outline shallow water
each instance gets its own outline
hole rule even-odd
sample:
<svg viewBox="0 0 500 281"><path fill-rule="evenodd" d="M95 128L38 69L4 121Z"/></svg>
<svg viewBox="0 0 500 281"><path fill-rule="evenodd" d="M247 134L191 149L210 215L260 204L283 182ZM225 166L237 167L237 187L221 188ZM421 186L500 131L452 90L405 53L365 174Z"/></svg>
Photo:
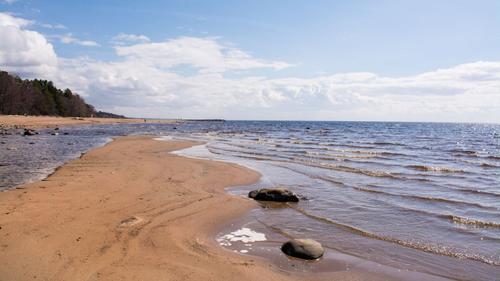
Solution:
<svg viewBox="0 0 500 281"><path fill-rule="evenodd" d="M207 142L206 146L185 150L183 154L192 156L223 159L237 162L258 169L264 176L259 185L238 189L233 192L244 194L251 188L284 185L308 199L284 208L264 208L252 213L253 219L270 229L293 237L311 237L336 250L383 264L462 280L496 280L500 274L500 125L480 124L402 123L368 122L274 122L231 121L227 122L200 122L172 125L136 125L90 126L68 129L69 135L31 137L11 136L4 137L0 157L0 188L8 188L42 175L57 165L94 146L102 144L112 136L144 133L202 140ZM41 137L32 144L26 142ZM5 150L6 146L16 149Z"/></svg>
<svg viewBox="0 0 500 281"><path fill-rule="evenodd" d="M206 149L188 150L186 155L231 160L253 167L266 176L257 186L239 189L242 195L252 188L285 185L307 199L297 204L289 204L288 208L263 209L253 214L254 218L270 229L294 237L311 237L336 250L397 267L465 280L491 280L500 276L500 142L499 125L407 123L304 122L256 123L242 130L239 126L223 131L207 133L209 140Z"/></svg>
<svg viewBox="0 0 500 281"><path fill-rule="evenodd" d="M50 129L36 130L39 134L31 136L21 136L22 130L12 131L12 135L0 135L0 191L37 180L45 178L49 174L53 172L55 168L63 164L67 161L78 157L83 153L91 149L105 144L110 141L112 137L121 136L132 134L150 134L154 133L159 134L172 130L174 125L166 125L158 127L147 124L131 125L133 124L117 124L113 125L87 125L62 127L57 131ZM59 135L51 135L56 132Z"/></svg>

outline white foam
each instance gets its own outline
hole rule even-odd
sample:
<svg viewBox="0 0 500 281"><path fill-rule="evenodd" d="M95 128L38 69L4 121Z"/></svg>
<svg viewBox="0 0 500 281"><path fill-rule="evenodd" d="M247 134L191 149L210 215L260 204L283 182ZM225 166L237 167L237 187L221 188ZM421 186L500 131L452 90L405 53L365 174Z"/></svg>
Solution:
<svg viewBox="0 0 500 281"><path fill-rule="evenodd" d="M173 139L172 136L162 136L160 137L154 138L154 140L163 141L168 141Z"/></svg>
<svg viewBox="0 0 500 281"><path fill-rule="evenodd" d="M219 244L223 246L232 246L231 242L242 242L246 244L253 242L264 241L268 240L267 239L264 233L260 233L252 230L248 228L242 228L240 229L235 231L228 234L222 236L216 239Z"/></svg>

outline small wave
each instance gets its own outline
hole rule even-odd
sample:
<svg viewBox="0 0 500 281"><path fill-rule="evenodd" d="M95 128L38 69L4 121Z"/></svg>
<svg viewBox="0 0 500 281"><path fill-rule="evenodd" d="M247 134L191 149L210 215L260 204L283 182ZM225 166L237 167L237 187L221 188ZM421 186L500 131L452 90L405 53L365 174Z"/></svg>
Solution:
<svg viewBox="0 0 500 281"><path fill-rule="evenodd" d="M375 142L371 143L371 144L383 146L404 146L404 144L392 142L385 142L381 141L379 142Z"/></svg>
<svg viewBox="0 0 500 281"><path fill-rule="evenodd" d="M368 170L364 169L353 168L351 167L315 161L311 161L310 159L294 158L291 160L280 160L280 162L287 163L301 164L302 165L323 169L360 174L368 176L376 177L389 178L401 180L409 180L421 182L428 182L431 180L424 178L407 177L401 174L396 174L379 171ZM310 177L317 178L317 177L294 169L290 169L293 171ZM291 168L279 165L278 166L289 169ZM340 161L343 159L337 159ZM326 179L324 180L330 181Z"/></svg>
<svg viewBox="0 0 500 281"><path fill-rule="evenodd" d="M357 145L341 143L320 143L322 144L331 147L344 147L348 148L363 149L369 149L374 148L374 146L366 145Z"/></svg>
<svg viewBox="0 0 500 281"><path fill-rule="evenodd" d="M477 227L492 227L496 228L500 227L500 222L490 222L474 219L463 217L456 215L452 215L443 213L435 212L429 210L412 208L408 206L396 205L399 208L406 211L426 216L439 218L454 222L456 223L463 224L473 225ZM496 238L491 238L493 239L500 240L500 239Z"/></svg>
<svg viewBox="0 0 500 281"><path fill-rule="evenodd" d="M490 206L483 205L479 203L469 202L450 199L444 198L427 196L411 195L398 195L401 196L419 200L423 200L441 202L451 204L459 205L474 206L480 208L495 210L497 210L497 208Z"/></svg>
<svg viewBox="0 0 500 281"><path fill-rule="evenodd" d="M409 194L398 194L386 191L373 189L351 185L333 180L326 177L316 177L316 178L337 184L341 184L342 185L359 191L380 194L388 196L395 197L410 199L424 201L433 201L446 203L451 204L459 205L472 206L485 209L497 210L497 208L490 206L488 206L473 202L462 201L444 198L436 197L415 195Z"/></svg>
<svg viewBox="0 0 500 281"><path fill-rule="evenodd" d="M228 153L232 153L232 156L236 156L245 158L246 157L265 157L269 159L267 160L272 160L272 159L276 160L287 159L293 159L290 157L286 156L286 154L278 154L272 151L266 151L260 150L262 151L253 150L233 149L225 147L207 146L208 149L216 149L223 152ZM239 155L234 155L234 153L236 153ZM223 153L217 153L220 154L225 154Z"/></svg>
<svg viewBox="0 0 500 281"><path fill-rule="evenodd" d="M443 217L450 220L454 222L454 223L461 224L471 225L479 227L489 227L500 228L500 222L496 222L484 221L476 219L469 218L457 216L455 215L443 215Z"/></svg>
<svg viewBox="0 0 500 281"><path fill-rule="evenodd" d="M477 189L472 189L458 188L454 188L447 186L448 189L451 189L457 192L459 192L469 194L483 195L486 196L500 197L500 193L496 193L494 192Z"/></svg>
<svg viewBox="0 0 500 281"><path fill-rule="evenodd" d="M338 165L327 163L318 163L317 166L328 169L351 173L360 174L373 177L378 177L391 178L398 179L401 178L391 173L380 171L369 170L358 168L350 167L348 166Z"/></svg>
<svg viewBox="0 0 500 281"><path fill-rule="evenodd" d="M327 150L340 152L345 153L357 154L362 155L369 155L373 157L385 156L394 157L405 157L412 156L406 154L394 152L380 151L359 150L345 149L340 149L336 148L334 149L330 148L326 148Z"/></svg>
<svg viewBox="0 0 500 281"><path fill-rule="evenodd" d="M494 160L500 160L500 156L498 155L488 155L480 154L476 152L472 153L473 152L466 153L460 152L455 152L454 155L459 156L465 156L473 158L485 159Z"/></svg>
<svg viewBox="0 0 500 281"><path fill-rule="evenodd" d="M300 154L306 154L310 153L306 150L275 150L278 152L285 153Z"/></svg>
<svg viewBox="0 0 500 281"><path fill-rule="evenodd" d="M490 168L499 168L500 166L488 163L481 163L480 165L481 167Z"/></svg>
<svg viewBox="0 0 500 281"><path fill-rule="evenodd" d="M229 152L225 150L221 150L212 148L208 148L209 152L213 153L213 154L237 157L247 159L253 160L264 161L275 160L275 159L263 157L255 156L244 155L237 153L229 153ZM223 151L225 152L220 152Z"/></svg>
<svg viewBox="0 0 500 281"><path fill-rule="evenodd" d="M450 152L459 154L472 155L477 155L477 152L472 150L468 150L456 149L451 149Z"/></svg>
<svg viewBox="0 0 500 281"><path fill-rule="evenodd" d="M410 168L415 170L431 172L435 172L452 173L464 173L465 171L461 169L457 169L446 167L429 166L421 165L408 165L407 168Z"/></svg>
<svg viewBox="0 0 500 281"><path fill-rule="evenodd" d="M381 193L382 193L393 196L397 196L405 198L420 200L425 201L433 201L451 204L460 205L474 206L480 208L496 210L497 209L491 206L486 206L478 203L462 201L449 199L445 198L426 196L413 195L401 194L396 194L387 192L371 190L372 189L366 189L362 191L365 191Z"/></svg>
<svg viewBox="0 0 500 281"><path fill-rule="evenodd" d="M307 141L295 140L290 143L297 144L313 145L318 145L318 142L314 141Z"/></svg>
<svg viewBox="0 0 500 281"><path fill-rule="evenodd" d="M404 153L388 152L380 152L379 154L383 156L410 156L412 155L402 154Z"/></svg>

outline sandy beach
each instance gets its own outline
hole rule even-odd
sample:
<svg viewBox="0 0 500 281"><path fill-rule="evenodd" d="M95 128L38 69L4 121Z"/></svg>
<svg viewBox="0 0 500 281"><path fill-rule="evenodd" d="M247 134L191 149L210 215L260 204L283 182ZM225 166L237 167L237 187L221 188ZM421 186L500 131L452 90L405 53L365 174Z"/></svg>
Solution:
<svg viewBox="0 0 500 281"><path fill-rule="evenodd" d="M0 195L0 248L0 280L232 280L236 277L249 280L257 280L260 275L271 281L288 279L247 258L224 254L212 244L211 235L220 223L247 210L251 204L247 201L226 195L223 190L224 186L249 183L256 180L260 175L249 170L229 164L188 159L168 154L169 151L193 145L189 142L162 142L142 137L129 137L116 140L110 144L94 150L59 169L46 180L27 185Z"/></svg>
<svg viewBox="0 0 500 281"><path fill-rule="evenodd" d="M75 125L102 124L121 124L126 123L130 124L137 123L144 123L144 119L134 118L97 118L75 117L66 117L44 116L33 116L11 115L0 115L0 125L7 127L16 126L33 129L50 128L61 126ZM178 122L177 120L161 119L147 119L145 122L159 124L157 123L173 123Z"/></svg>

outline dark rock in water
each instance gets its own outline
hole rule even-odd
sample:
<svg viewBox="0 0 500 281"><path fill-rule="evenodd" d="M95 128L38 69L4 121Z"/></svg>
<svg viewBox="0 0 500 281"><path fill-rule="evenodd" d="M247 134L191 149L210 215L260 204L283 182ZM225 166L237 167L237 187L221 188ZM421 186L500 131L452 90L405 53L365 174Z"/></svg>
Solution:
<svg viewBox="0 0 500 281"><path fill-rule="evenodd" d="M265 201L288 202L298 202L299 200L298 196L292 192L284 188L279 188L269 189L263 188L265 189L252 190L254 191L249 192L248 196L256 200Z"/></svg>
<svg viewBox="0 0 500 281"><path fill-rule="evenodd" d="M60 134L57 132L52 132L51 135L52 135L56 136Z"/></svg>
<svg viewBox="0 0 500 281"><path fill-rule="evenodd" d="M282 252L290 256L298 258L310 260L317 259L323 256L324 252L324 249L320 243L314 240L310 239L294 239L283 244L281 248Z"/></svg>
<svg viewBox="0 0 500 281"><path fill-rule="evenodd" d="M59 127L57 127L53 129L56 131L59 130Z"/></svg>
<svg viewBox="0 0 500 281"><path fill-rule="evenodd" d="M27 129L25 128L23 132L23 136L29 136L37 134L37 132L33 130L29 129Z"/></svg>

